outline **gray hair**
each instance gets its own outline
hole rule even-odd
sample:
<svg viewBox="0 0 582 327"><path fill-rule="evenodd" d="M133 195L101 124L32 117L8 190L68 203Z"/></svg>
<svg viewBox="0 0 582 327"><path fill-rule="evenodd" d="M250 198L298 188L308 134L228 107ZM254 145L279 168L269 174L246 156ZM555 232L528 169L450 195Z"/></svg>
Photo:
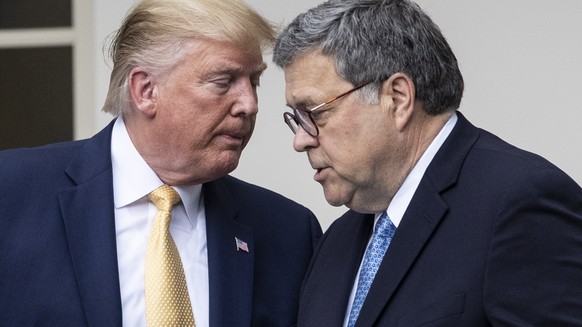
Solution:
<svg viewBox="0 0 582 327"><path fill-rule="evenodd" d="M275 40L275 32L272 24L258 14L241 0L142 0L132 8L112 40L109 49L113 65L109 88L103 111L118 115L130 111L130 97L128 87L128 76L133 67L142 67L153 75L162 76L179 63L188 47L193 41L207 39L232 42L247 50L260 48L262 52L271 47Z"/></svg>
<svg viewBox="0 0 582 327"><path fill-rule="evenodd" d="M285 68L292 64L297 56L316 50L334 58L336 72L343 78L355 85L372 81L372 86L362 89L363 95L371 102L370 95L374 96L377 101L380 84L395 73L401 72L409 76L414 82L416 91L416 99L422 102L427 113L435 115L460 106L464 85L463 80L456 58L437 25L413 2L406 0L330 0L296 17L284 30L277 39L272 60L281 68Z"/></svg>

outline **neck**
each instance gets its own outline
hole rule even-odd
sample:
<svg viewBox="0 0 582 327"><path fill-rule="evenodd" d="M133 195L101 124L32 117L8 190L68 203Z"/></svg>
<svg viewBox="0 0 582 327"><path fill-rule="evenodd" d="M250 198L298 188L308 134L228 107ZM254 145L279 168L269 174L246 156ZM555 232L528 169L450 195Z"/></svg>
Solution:
<svg viewBox="0 0 582 327"><path fill-rule="evenodd" d="M422 111L414 116L405 132L405 138L402 144L403 154L401 162L398 169L392 171L393 176L387 179L393 182L389 186L388 199L387 206L391 202L394 196L400 188L412 170L450 118L455 111L450 111L446 113L438 115L429 115Z"/></svg>

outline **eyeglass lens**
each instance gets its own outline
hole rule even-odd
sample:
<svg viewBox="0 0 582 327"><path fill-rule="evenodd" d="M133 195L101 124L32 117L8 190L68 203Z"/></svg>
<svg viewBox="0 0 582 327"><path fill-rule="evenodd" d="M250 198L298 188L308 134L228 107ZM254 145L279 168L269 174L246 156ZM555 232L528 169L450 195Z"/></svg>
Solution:
<svg viewBox="0 0 582 327"><path fill-rule="evenodd" d="M293 114L289 113L284 113L284 119L287 124L291 129L293 133L295 133L300 125L306 132L312 136L316 137L319 135L319 131L317 125L314 121L311 112L318 109L347 95L361 88L370 83L371 82L367 82L358 85L355 87L323 103L308 111L300 110L293 108Z"/></svg>
<svg viewBox="0 0 582 327"><path fill-rule="evenodd" d="M309 134L313 136L317 136L318 134L318 130L317 126L313 120L312 119L309 113L302 110L294 109L294 113L297 121L302 128Z"/></svg>
<svg viewBox="0 0 582 327"><path fill-rule="evenodd" d="M289 112L286 112L282 115L284 115L284 120L294 134L295 134L299 126L295 117L295 115Z"/></svg>

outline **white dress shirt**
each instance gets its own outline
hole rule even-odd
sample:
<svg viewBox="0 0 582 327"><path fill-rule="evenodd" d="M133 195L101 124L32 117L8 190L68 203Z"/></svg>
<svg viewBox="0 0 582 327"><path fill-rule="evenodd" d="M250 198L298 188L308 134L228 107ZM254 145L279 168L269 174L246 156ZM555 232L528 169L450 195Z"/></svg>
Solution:
<svg viewBox="0 0 582 327"><path fill-rule="evenodd" d="M113 128L111 146L117 249L123 322L123 326L146 326L145 307L144 274L146 247L150 229L157 210L147 197L149 193L164 184L138 153L128 134L122 118L118 117ZM183 265L194 316L197 327L208 327L209 295L206 220L200 185L174 187L183 201L173 208L170 232L178 249Z"/></svg>
<svg viewBox="0 0 582 327"><path fill-rule="evenodd" d="M391 201L386 211L389 218L397 228L402 219L415 192L419 185L421 180L425 173L427 168L442 145L451 132L458 119L455 112L432 142L411 171ZM350 313L357 288L361 268L361 262L360 267L356 276L354 284L350 296L343 326L347 327ZM374 232L376 227L376 223L383 212L375 213L374 228Z"/></svg>

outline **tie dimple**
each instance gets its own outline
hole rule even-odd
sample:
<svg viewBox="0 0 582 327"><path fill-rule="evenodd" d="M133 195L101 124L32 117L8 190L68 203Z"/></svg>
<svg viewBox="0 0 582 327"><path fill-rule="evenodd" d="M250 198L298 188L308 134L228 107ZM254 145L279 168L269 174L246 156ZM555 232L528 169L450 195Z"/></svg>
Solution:
<svg viewBox="0 0 582 327"><path fill-rule="evenodd" d="M148 326L195 326L190 299L188 293L182 263L176 246L169 231L172 207L181 200L178 193L171 187L164 185L149 194L149 198L158 210L153 222L148 241L146 253L145 280L146 310L146 317Z"/></svg>

